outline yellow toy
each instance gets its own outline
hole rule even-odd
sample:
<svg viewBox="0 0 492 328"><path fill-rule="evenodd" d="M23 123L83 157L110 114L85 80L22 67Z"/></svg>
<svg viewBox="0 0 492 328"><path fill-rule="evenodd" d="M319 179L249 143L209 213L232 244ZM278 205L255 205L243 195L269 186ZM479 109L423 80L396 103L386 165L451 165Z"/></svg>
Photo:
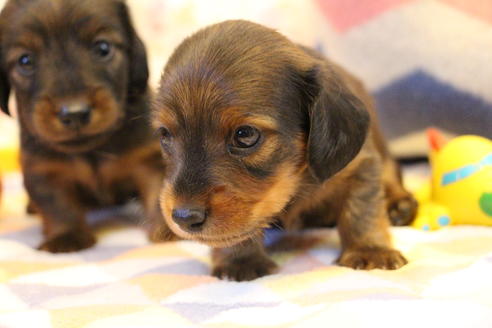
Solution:
<svg viewBox="0 0 492 328"><path fill-rule="evenodd" d="M444 226L457 224L492 225L492 141L482 137L469 135L458 137L446 143L437 130L429 130L428 135L431 147L430 160L432 175L432 179L421 189L415 195L419 203L418 215L412 225L417 228L425 230L433 230Z"/></svg>
<svg viewBox="0 0 492 328"><path fill-rule="evenodd" d="M7 118L4 116L0 116L0 186L0 209L2 204L2 175L8 173L15 172L19 170L19 163L18 159L19 155L18 148L19 150L17 137L18 135L18 131L16 123L12 120Z"/></svg>

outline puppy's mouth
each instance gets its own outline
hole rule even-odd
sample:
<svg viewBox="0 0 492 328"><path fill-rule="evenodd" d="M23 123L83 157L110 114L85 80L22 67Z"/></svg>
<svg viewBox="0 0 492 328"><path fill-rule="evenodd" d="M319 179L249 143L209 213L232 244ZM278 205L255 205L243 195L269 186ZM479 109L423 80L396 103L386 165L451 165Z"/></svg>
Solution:
<svg viewBox="0 0 492 328"><path fill-rule="evenodd" d="M262 228L257 228L251 229L241 233L222 236L217 232L214 236L212 231L206 234L201 232L191 233L178 228L175 232L183 238L197 241L205 244L211 247L221 248L230 247L240 243L246 240L256 238L260 238L262 232Z"/></svg>
<svg viewBox="0 0 492 328"><path fill-rule="evenodd" d="M261 234L261 230L257 229L253 229L236 235L224 236L219 237L215 236L197 235L193 239L206 244L212 247L224 248L225 247L230 247L240 243L246 240L254 238L258 238Z"/></svg>
<svg viewBox="0 0 492 328"><path fill-rule="evenodd" d="M111 135L111 131L107 131L102 133L90 135L84 135L80 134L67 139L56 141L51 141L50 146L58 151L62 151L68 153L77 153L82 152L89 151L101 145L106 142Z"/></svg>
<svg viewBox="0 0 492 328"><path fill-rule="evenodd" d="M105 133L101 133L93 135L78 135L68 140L60 141L59 144L64 146L71 147L75 147L84 146L100 140L100 139L108 136L108 132L103 132Z"/></svg>

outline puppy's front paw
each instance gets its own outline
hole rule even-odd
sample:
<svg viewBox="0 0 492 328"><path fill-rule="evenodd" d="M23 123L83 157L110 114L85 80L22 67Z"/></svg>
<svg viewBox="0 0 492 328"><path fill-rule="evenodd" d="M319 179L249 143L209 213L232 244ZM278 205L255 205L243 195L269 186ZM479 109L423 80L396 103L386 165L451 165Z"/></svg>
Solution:
<svg viewBox="0 0 492 328"><path fill-rule="evenodd" d="M337 262L340 265L357 269L367 270L376 269L394 270L399 268L409 262L402 256L400 252L396 250L388 248L364 248L362 249L348 249L343 252Z"/></svg>
<svg viewBox="0 0 492 328"><path fill-rule="evenodd" d="M395 226L402 226L410 224L414 219L416 215L418 205L416 201L411 194L406 195L406 196L388 200L388 212L391 222Z"/></svg>
<svg viewBox="0 0 492 328"><path fill-rule="evenodd" d="M212 275L221 279L227 279L235 281L250 281L263 276L274 273L278 266L269 258L265 256L257 257L250 256L252 257L246 257L234 258L215 265L212 272Z"/></svg>
<svg viewBox="0 0 492 328"><path fill-rule="evenodd" d="M96 243L96 239L90 232L82 230L83 231L69 231L59 235L50 238L44 241L38 248L40 250L47 251L53 253L63 253L74 252L89 248Z"/></svg>

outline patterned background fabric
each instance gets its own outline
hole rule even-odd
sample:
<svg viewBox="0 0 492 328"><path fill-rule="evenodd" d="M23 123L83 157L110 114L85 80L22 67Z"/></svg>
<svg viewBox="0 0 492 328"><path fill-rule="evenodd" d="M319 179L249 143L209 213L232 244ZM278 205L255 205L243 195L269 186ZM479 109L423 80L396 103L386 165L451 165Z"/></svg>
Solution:
<svg viewBox="0 0 492 328"><path fill-rule="evenodd" d="M393 140L392 149L396 155L426 155L425 139L416 139L417 143L400 143L399 139L407 140L430 125L439 127L454 134L479 134L492 138L492 94L490 83L492 76L492 1L488 0L259 0L241 1L219 0L128 0L139 32L145 41L149 50L152 73L152 85L156 86L161 71L169 55L184 37L207 25L229 19L248 19L277 29L296 42L317 48L361 78L375 96L384 133Z"/></svg>
<svg viewBox="0 0 492 328"><path fill-rule="evenodd" d="M384 132L392 141L392 151L398 155L426 154L426 143L417 138L417 144L396 142L400 139L412 140L412 136L431 125L436 126L454 134L478 134L492 138L492 64L492 0L311 0L307 1L289 0L230 1L224 0L201 1L195 0L170 1L162 0L134 0L129 2L135 10L135 19L150 48L155 83L166 59L175 46L186 36L206 25L228 19L245 18L277 29L297 42L317 48L361 78L375 96Z"/></svg>
<svg viewBox="0 0 492 328"><path fill-rule="evenodd" d="M411 262L398 271L358 271L333 265L339 253L339 241L335 229L323 229L299 235L283 235L283 244L289 246L302 240L311 246L272 253L280 268L279 273L250 282L239 283L219 280L210 276L210 260L208 247L192 242L183 241L158 245L148 243L142 230L137 226L123 223L100 226L97 246L74 254L54 255L32 249L41 241L40 227L36 219L19 217L23 204L19 176L14 174L7 177L7 203L10 214L0 213L0 328L108 328L195 327L218 328L270 327L283 328L334 327L456 327L491 328L492 321L492 229L485 227L448 227L433 233L407 228L394 228L392 232L395 244ZM425 177L418 169L408 172L407 177L414 185ZM278 234L269 235L273 241Z"/></svg>

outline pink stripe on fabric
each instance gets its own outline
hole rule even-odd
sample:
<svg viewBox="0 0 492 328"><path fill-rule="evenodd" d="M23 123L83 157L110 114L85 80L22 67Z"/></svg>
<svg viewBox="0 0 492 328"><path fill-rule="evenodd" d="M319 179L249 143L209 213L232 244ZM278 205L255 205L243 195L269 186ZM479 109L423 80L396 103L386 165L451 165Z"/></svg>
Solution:
<svg viewBox="0 0 492 328"><path fill-rule="evenodd" d="M333 26L334 28L343 33L355 26L362 24L383 13L395 7L403 5L403 4L415 1L416 0L315 0L325 16Z"/></svg>

